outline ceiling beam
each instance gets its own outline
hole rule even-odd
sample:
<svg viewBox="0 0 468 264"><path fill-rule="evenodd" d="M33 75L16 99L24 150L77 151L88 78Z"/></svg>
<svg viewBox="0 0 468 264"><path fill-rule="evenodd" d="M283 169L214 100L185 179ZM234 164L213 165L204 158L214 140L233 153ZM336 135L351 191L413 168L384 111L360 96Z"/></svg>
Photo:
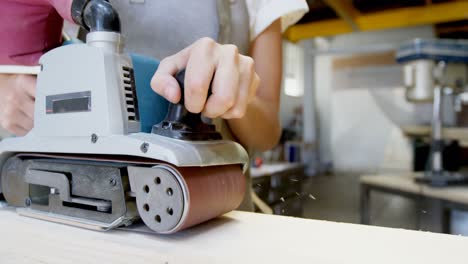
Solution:
<svg viewBox="0 0 468 264"><path fill-rule="evenodd" d="M451 34L459 32L468 32L468 24L464 25L450 26L443 27L445 26L440 27L436 27L436 30L439 35L442 34Z"/></svg>
<svg viewBox="0 0 468 264"><path fill-rule="evenodd" d="M356 22L356 18L360 16L360 12L354 7L351 1L347 0L324 0L324 2L334 10L338 16L342 18L345 22L349 24L354 31L360 31L359 27Z"/></svg>
<svg viewBox="0 0 468 264"><path fill-rule="evenodd" d="M361 31L381 30L395 28L441 23L454 21L468 19L468 1L459 1L429 5L427 6L402 8L393 9L361 15L355 18L355 22ZM289 28L285 33L285 38L293 42L305 39L321 36L329 36L353 32L353 28L346 22L340 19L327 20L295 25Z"/></svg>
<svg viewBox="0 0 468 264"><path fill-rule="evenodd" d="M350 25L341 19L334 19L330 20L326 20L315 22L303 24L295 25L289 28L284 34L285 38L292 42L296 42L305 39L321 36L328 36L342 34L352 32L353 30Z"/></svg>

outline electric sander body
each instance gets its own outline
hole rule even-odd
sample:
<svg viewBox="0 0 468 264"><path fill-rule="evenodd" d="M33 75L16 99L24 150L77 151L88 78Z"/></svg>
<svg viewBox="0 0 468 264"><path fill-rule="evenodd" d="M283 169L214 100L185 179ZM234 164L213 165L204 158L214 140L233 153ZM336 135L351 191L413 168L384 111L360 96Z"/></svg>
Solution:
<svg viewBox="0 0 468 264"><path fill-rule="evenodd" d="M22 215L97 230L106 230L129 225L140 219L152 230L158 233L169 234L208 220L235 209L240 205L245 193L245 181L243 173L248 168L248 155L244 148L236 142L222 139L213 126L198 114L188 113L182 102L174 106L152 91L149 83L159 63L150 58L122 53L123 38L119 32L99 30L87 34L87 43L62 46L48 52L40 58L41 71L38 75L33 129L25 136L6 139L0 142L0 188L6 201ZM183 90L184 72L176 77Z"/></svg>

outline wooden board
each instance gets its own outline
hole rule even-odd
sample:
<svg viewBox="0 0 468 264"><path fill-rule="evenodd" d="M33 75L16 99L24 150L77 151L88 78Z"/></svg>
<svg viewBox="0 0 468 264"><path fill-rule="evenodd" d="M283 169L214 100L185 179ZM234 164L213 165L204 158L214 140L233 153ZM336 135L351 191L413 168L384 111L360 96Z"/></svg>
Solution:
<svg viewBox="0 0 468 264"><path fill-rule="evenodd" d="M397 190L416 194L420 194L425 196L464 204L468 204L468 186L456 186L440 188L436 188L423 184L416 183L414 179L422 174L410 173L405 174L385 175L370 175L362 176L360 180L362 182L374 186L378 186Z"/></svg>
<svg viewBox="0 0 468 264"><path fill-rule="evenodd" d="M344 57L340 57L333 59L332 65L333 71L348 69L355 69L361 67L372 67L393 65L397 64L395 57L395 51L386 51L384 52L378 52L362 54L355 55Z"/></svg>
<svg viewBox="0 0 468 264"><path fill-rule="evenodd" d="M13 210L4 209L0 211L0 263L5 264L16 263L64 263L158 263L162 264L189 263L356 263L364 264L369 263L425 263L467 263L468 238L423 232L365 226L241 212L233 212L195 228L170 236L162 236L121 231L112 231L104 233L80 229L19 216Z"/></svg>

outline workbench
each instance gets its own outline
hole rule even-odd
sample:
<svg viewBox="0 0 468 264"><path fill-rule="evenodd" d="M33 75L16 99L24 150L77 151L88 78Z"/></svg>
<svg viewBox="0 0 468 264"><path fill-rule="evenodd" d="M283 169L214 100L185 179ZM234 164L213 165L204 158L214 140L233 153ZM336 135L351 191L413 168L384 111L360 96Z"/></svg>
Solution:
<svg viewBox="0 0 468 264"><path fill-rule="evenodd" d="M442 127L442 135L443 139L458 140L462 146L468 146L468 128L464 127ZM430 126L426 126L420 125L422 126L411 125L413 126L404 126L400 127L405 135L409 137L430 137L432 129Z"/></svg>
<svg viewBox="0 0 468 264"><path fill-rule="evenodd" d="M21 263L61 264L74 263L153 263L169 264L184 263L304 263L392 263L426 263L467 263L468 238L464 237L423 232L350 224L233 211L214 220L196 227L170 236L138 233L121 230L102 232L91 231L19 216L12 209L0 209L0 264Z"/></svg>
<svg viewBox="0 0 468 264"><path fill-rule="evenodd" d="M294 163L282 162L280 163L264 164L258 168L251 168L250 174L252 179L252 183L253 189L257 196L268 205L272 209L272 213L280 215L297 216L302 216L304 196L302 193L302 186L301 181L303 181L305 177L305 165L301 163Z"/></svg>
<svg viewBox="0 0 468 264"><path fill-rule="evenodd" d="M421 177L423 173L408 173L399 175L368 175L360 177L361 197L361 224L371 224L370 206L371 202L371 192L374 191L402 196L417 201L421 211L431 211L428 216L436 227L431 227L430 231L446 233L451 233L451 210L459 210L468 211L468 185L459 186L441 187L443 188L432 187L426 184L417 183L415 180L416 177ZM420 226L418 229L426 229ZM425 208L431 208L427 210Z"/></svg>

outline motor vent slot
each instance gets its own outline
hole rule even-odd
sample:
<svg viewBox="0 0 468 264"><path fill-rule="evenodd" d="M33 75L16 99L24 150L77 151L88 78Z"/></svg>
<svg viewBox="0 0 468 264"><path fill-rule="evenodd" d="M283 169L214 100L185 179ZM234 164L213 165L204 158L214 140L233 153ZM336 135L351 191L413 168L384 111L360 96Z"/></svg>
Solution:
<svg viewBox="0 0 468 264"><path fill-rule="evenodd" d="M122 79L124 91L123 91L125 98L128 120L131 121L138 121L140 120L138 108L138 102L137 98L135 81L133 69L127 66L122 66Z"/></svg>

